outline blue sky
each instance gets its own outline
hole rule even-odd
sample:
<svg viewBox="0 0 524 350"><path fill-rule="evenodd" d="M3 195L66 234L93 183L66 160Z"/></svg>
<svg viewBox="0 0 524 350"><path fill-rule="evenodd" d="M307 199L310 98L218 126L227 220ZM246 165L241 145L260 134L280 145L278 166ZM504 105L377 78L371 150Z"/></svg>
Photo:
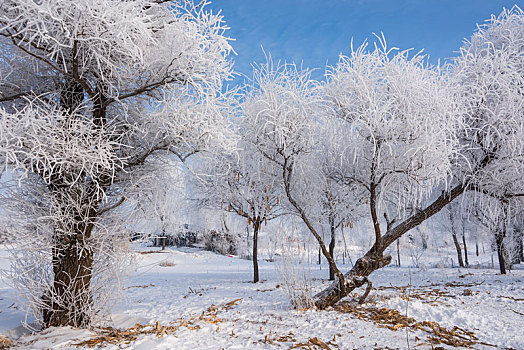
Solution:
<svg viewBox="0 0 524 350"><path fill-rule="evenodd" d="M471 36L478 23L482 23L493 14L499 14L504 7L509 8L516 4L524 8L523 1L487 0L215 0L209 7L214 11L221 9L227 24L231 27L227 34L236 39L232 44L238 55L234 57L236 71L251 76L251 63L265 61L261 47L272 55L274 60L293 61L311 68L320 68L317 74L318 79L322 76L326 63L335 64L340 53L349 54L351 38L358 47L366 38L373 39L373 33L384 32L389 46L395 46L401 49L413 48L417 51L423 49L430 57L432 63L452 57L459 48L464 38Z"/></svg>

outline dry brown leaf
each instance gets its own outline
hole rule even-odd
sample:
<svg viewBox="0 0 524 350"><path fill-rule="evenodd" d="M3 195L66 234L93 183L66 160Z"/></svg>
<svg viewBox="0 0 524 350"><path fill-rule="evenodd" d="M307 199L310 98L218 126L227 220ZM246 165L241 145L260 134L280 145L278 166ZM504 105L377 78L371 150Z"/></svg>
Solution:
<svg viewBox="0 0 524 350"><path fill-rule="evenodd" d="M331 350L331 348L324 342L318 338L316 337L309 339L309 343L316 345L320 347L325 350Z"/></svg>

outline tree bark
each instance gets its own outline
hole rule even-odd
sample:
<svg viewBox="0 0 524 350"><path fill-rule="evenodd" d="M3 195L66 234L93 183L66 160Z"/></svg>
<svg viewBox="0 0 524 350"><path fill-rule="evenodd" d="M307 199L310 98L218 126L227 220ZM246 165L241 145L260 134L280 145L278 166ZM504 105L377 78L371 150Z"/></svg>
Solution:
<svg viewBox="0 0 524 350"><path fill-rule="evenodd" d="M93 258L92 250L83 250L80 255L76 244L61 242L54 247L53 252L53 270L54 276L53 287L51 295L45 295L43 301L47 303L47 307L43 313L44 328L65 326L80 327L90 324L89 313L91 308L92 298L89 288L91 281Z"/></svg>
<svg viewBox="0 0 524 350"><path fill-rule="evenodd" d="M465 266L468 267L469 267L468 253L467 249L467 245L465 237L465 233L463 231L462 238L464 249Z"/></svg>
<svg viewBox="0 0 524 350"><path fill-rule="evenodd" d="M451 232L455 248L456 248L457 255L459 267L464 267L464 265L462 253L460 245L458 241L456 230L454 215L454 210L453 206L450 205L448 208L449 217L451 226Z"/></svg>
<svg viewBox="0 0 524 350"><path fill-rule="evenodd" d="M92 298L90 287L94 257L89 242L96 218L98 201L88 197L82 201L81 211L77 210L74 205L65 206L62 211L72 216L72 223L62 223L55 230L55 242L52 252L52 260L54 279L50 294L43 295L43 301L46 306L43 311L43 319L44 327L63 326L81 327L86 326L90 323L90 313L92 309ZM69 189L59 190L58 199L63 203L65 198L74 198L75 192Z"/></svg>
<svg viewBox="0 0 524 350"><path fill-rule="evenodd" d="M331 219L330 221L331 239L329 245L329 252L331 256L335 259L334 253L336 242L336 232L334 223ZM329 279L333 281L334 279L335 281L335 270L331 267L333 266L329 266Z"/></svg>
<svg viewBox="0 0 524 350"><path fill-rule="evenodd" d="M504 233L500 233L496 235L496 239L497 253L499 261L499 265L500 273L502 274L506 274L506 264L504 254L505 254L505 250L503 242L504 237Z"/></svg>
<svg viewBox="0 0 524 350"><path fill-rule="evenodd" d="M456 249L459 266L460 267L464 267L464 265L461 248L460 246L455 232L453 232L452 235L454 244Z"/></svg>
<svg viewBox="0 0 524 350"><path fill-rule="evenodd" d="M253 244L252 258L253 262L253 282L255 283L259 282L259 277L258 256L257 258L258 252L258 238L259 228L261 223L261 219L257 218L254 222Z"/></svg>
<svg viewBox="0 0 524 350"><path fill-rule="evenodd" d="M397 248L397 260L399 268L401 266L400 253L400 239L398 239L396 240L397 244L396 242Z"/></svg>

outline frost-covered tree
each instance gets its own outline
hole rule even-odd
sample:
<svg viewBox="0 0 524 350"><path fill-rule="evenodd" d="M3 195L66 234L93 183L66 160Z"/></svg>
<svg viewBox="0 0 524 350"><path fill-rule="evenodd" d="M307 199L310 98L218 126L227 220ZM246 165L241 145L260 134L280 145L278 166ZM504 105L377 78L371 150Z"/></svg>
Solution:
<svg viewBox="0 0 524 350"><path fill-rule="evenodd" d="M243 126L239 125L239 135L244 135L238 145L239 150L233 154L227 154L203 161L198 159L194 169L200 169L197 179L198 183L194 195L198 198L198 202L204 207L224 210L228 212L234 213L247 220L248 227L253 227L252 246L253 280L256 284L259 280L258 255L258 240L260 229L270 221L284 214L280 202L280 195L275 166L254 149L249 139L252 135L243 131Z"/></svg>
<svg viewBox="0 0 524 350"><path fill-rule="evenodd" d="M35 271L35 264L43 271L34 290L25 295L34 310L43 315L43 326L85 326L91 323L98 310L91 286L97 279L93 267L108 251L94 239L112 231L105 231L101 215L123 202L122 190L136 171L147 171L146 159L157 152L166 152L183 159L208 147L226 144L219 98L223 80L231 76L231 63L227 57L231 49L222 16L205 11L205 1L195 6L192 1L136 0L131 1L77 0L3 0L0 5L0 41L2 56L0 62L0 162L28 192L37 195L25 202L36 219L27 228L35 239L24 243L40 253L26 256L27 260L41 259L39 263L27 263L17 274Z"/></svg>
<svg viewBox="0 0 524 350"><path fill-rule="evenodd" d="M486 25L482 26L462 48L453 68L452 77L456 94L465 106L467 127L460 138L464 146L456 168L455 177L462 181L462 185L469 193L473 210L480 222L494 232L500 264L500 273L505 273L503 240L506 235L507 227L511 226L524 194L524 182L521 177L524 170L524 68L524 12L516 6L510 10L504 10L498 17L493 16Z"/></svg>
<svg viewBox="0 0 524 350"><path fill-rule="evenodd" d="M331 274L342 276L342 272L338 269L333 257L334 247L334 236L329 249L322 238L322 230L328 225L332 237L337 228L351 220L350 214L353 206L343 197L347 194L326 176L328 165L324 160L323 136L321 132L321 110L326 107L320 92L320 85L310 77L310 71L298 69L294 64L273 64L270 58L266 64L256 67L254 73L254 84L241 104L242 114L245 118L245 133L257 152L272 164L271 171L278 176L279 189L286 200L282 204L286 210L298 216L319 244L320 250L328 262Z"/></svg>
<svg viewBox="0 0 524 350"><path fill-rule="evenodd" d="M410 222L418 213L416 209L431 195L434 188L447 178L458 150L457 127L460 123L460 115L455 111L453 98L438 72L425 64L425 57L387 48L384 39L380 38L379 44L369 51L366 44L353 51L349 57L342 57L337 65L329 73L325 93L327 98L334 106L330 117L338 121L332 140L333 147L339 150L339 166L335 168L332 176L341 183L359 188L364 193L365 203L375 239L372 247L362 258L358 259L353 269L327 289L316 296L316 306L322 308L331 305L357 287L369 282L367 276L375 270L390 263L392 257L383 254L386 248L403 234L421 222Z"/></svg>
<svg viewBox="0 0 524 350"><path fill-rule="evenodd" d="M469 221L466 214L463 210L459 200L451 203L446 207L445 212L446 217L442 219L449 225L445 225L445 229L451 232L453 243L455 247L457 254L457 258L459 267L469 266L465 234L466 226L466 222ZM459 233L461 234L464 250L464 255L462 252L462 248L459 242Z"/></svg>
<svg viewBox="0 0 524 350"><path fill-rule="evenodd" d="M521 198L516 198L499 200L491 196L482 197L483 196L478 194L472 199L473 203L469 209L473 217L477 219L481 226L487 229L491 235L497 255L499 263L499 270L501 274L506 274L508 269L515 260L515 258L518 254L518 235L515 230L518 226L523 214L522 210L524 202Z"/></svg>
<svg viewBox="0 0 524 350"><path fill-rule="evenodd" d="M394 55L384 49L376 48L370 53L361 48L340 62L330 75L327 90L337 108L334 116L348 123L347 136L341 139L349 146L346 159L347 170L340 173L340 178L349 183L360 183L369 194L369 212L374 227L375 241L373 246L346 276L345 284L336 283L316 296L316 303L320 308L331 305L356 287L363 285L371 272L389 263L391 257L383 255L384 250L397 239L435 214L465 191L505 199L522 196L522 168L524 164L523 72L524 14L519 8L505 11L480 28L464 46L451 71L451 76L443 76L424 66L422 57L416 55L410 58L405 51ZM384 213L386 228L384 235L380 219L380 212Z"/></svg>
<svg viewBox="0 0 524 350"><path fill-rule="evenodd" d="M464 46L449 73L428 66L425 56L387 48L383 37L370 51L365 44L342 59L329 71L326 85L322 89L305 74L290 66L273 68L269 63L261 76L259 87L254 93L247 96L244 103L251 107L252 112L246 114L252 125L258 151L282 168L282 183L287 199L317 240L336 276L335 283L315 296L315 304L319 309L332 305L356 288L370 283L367 277L374 271L390 263L391 257L383 253L389 246L410 230L415 228L465 192L478 195L477 203L484 197L506 200L523 196L524 137L523 88L523 12L516 7L503 13L480 28ZM374 244L348 273L342 275L314 225L315 212L307 204L319 198L314 185L317 181L310 166L324 156L337 158L328 162L330 178L354 190L352 201L363 198L373 230ZM329 128L331 152L314 153L320 147L314 129Z"/></svg>
<svg viewBox="0 0 524 350"><path fill-rule="evenodd" d="M155 237L155 243L161 241L162 249L165 250L167 234L171 234L183 224L186 216L185 208L189 206L185 196L185 184L184 173L179 164L169 157L163 157L151 157L147 162L145 167L148 171L144 173L132 183L128 183L125 193L126 197L127 205L132 206L131 211L134 215L128 220L128 228L139 229L142 233Z"/></svg>

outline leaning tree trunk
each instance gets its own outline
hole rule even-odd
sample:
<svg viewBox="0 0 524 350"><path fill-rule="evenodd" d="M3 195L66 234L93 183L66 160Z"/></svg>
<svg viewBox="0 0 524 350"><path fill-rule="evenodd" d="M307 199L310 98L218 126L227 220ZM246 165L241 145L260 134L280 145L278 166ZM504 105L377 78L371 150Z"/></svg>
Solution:
<svg viewBox="0 0 524 350"><path fill-rule="evenodd" d="M255 283L259 282L259 277L258 256L258 237L259 229L261 225L261 219L257 218L254 222L253 244L252 258L253 262L253 282Z"/></svg>
<svg viewBox="0 0 524 350"><path fill-rule="evenodd" d="M384 250L408 231L416 227L429 218L440 211L449 203L465 191L465 184L458 185L449 192L441 194L437 199L424 209L418 211L413 215L394 227L389 229L380 241L380 245L375 244L362 258L358 259L353 268L343 276L343 283L339 283L338 274L336 280L328 287L313 297L316 308L323 309L332 306L343 298L347 296L355 289L367 284L368 287L363 297L365 297L369 292L371 284L367 277L374 271L388 265L391 261L391 256L387 255L383 255Z"/></svg>
<svg viewBox="0 0 524 350"><path fill-rule="evenodd" d="M364 257L358 259L353 267L344 277L344 285L345 291L341 291L338 277L330 286L313 297L316 309L325 309L328 307L332 306L346 296L353 290L366 284L371 285L367 277L374 271L388 265L391 261L391 256L388 255L377 257L374 249L372 247Z"/></svg>

